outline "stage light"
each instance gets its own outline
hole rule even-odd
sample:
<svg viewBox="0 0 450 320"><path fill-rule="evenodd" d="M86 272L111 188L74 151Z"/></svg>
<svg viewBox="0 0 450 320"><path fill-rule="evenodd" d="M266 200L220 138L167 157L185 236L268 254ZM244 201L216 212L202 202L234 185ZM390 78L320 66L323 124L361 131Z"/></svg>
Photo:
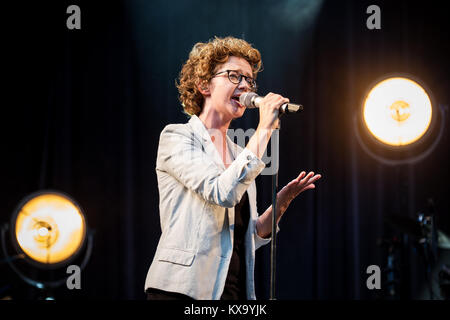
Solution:
<svg viewBox="0 0 450 320"><path fill-rule="evenodd" d="M368 154L380 162L389 165L399 165L407 163L414 163L423 159L431 153L439 143L444 132L445 124L445 105L435 105L433 97L430 91L422 82L411 76L402 74L391 74L380 79L371 85L364 96L361 96L360 104L353 118L355 134L358 142L364 150Z"/></svg>
<svg viewBox="0 0 450 320"><path fill-rule="evenodd" d="M398 184L389 186L389 193L396 192L399 199L410 195L410 189L414 190L415 186L404 182L404 176L415 176L411 172L414 164L428 156L439 144L444 133L447 107L441 104L437 104L435 98L427 86L416 77L403 74L391 74L380 79L367 88L366 95L360 94L361 102L353 116L356 139L364 151L380 163L398 167L393 171L398 177L391 181L398 181ZM420 212L416 220L408 217L411 211L406 201L401 201L395 205L395 211L400 211L399 215L390 215L384 219L389 226L388 231L386 270L392 270L397 258L396 247L405 245L397 240L397 236L391 236L391 232L399 232L408 236L420 258L424 259L426 273L426 279L432 279L430 272L434 266L432 260L436 258L436 241L434 240L436 232L435 218L432 199L429 199L429 208L426 213ZM399 293L396 285L390 284L386 292L389 298L396 297ZM391 283L395 283L397 275L389 271L387 275ZM373 170L372 162L367 162L365 167L369 170ZM428 287L431 288L431 282Z"/></svg>
<svg viewBox="0 0 450 320"><path fill-rule="evenodd" d="M28 284L46 292L47 289L56 288L66 283L67 277L67 266L72 262L79 266L80 270L84 269L91 255L93 242L93 232L88 230L85 216L80 206L69 196L61 192L44 190L33 193L23 199L13 212L10 224L4 224L1 230L2 248L5 259L4 260L19 277ZM5 235L10 230L11 241L8 247ZM10 255L9 251L15 251L15 255ZM84 255L78 259L83 251ZM38 274L40 279L35 279ZM50 295L44 298L52 298Z"/></svg>
<svg viewBox="0 0 450 320"><path fill-rule="evenodd" d="M432 117L432 105L429 96L419 84L409 79L401 77L394 77L382 81L372 88L365 100L363 110L364 121L367 128L374 137L383 143L393 146L400 146L412 144L421 138L429 128Z"/></svg>
<svg viewBox="0 0 450 320"><path fill-rule="evenodd" d="M85 239L86 233L86 225L84 216L79 206L71 199L67 196L59 193L38 193L26 199L15 211L12 218L12 230L14 234L14 239L25 255L35 263L42 264L49 267L55 265L66 263L75 256L81 247Z"/></svg>

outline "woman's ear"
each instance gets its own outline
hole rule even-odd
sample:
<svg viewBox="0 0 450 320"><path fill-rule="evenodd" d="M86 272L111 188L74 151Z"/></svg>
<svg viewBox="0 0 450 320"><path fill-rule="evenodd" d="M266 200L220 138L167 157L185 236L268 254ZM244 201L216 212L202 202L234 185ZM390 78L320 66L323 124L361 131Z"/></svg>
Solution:
<svg viewBox="0 0 450 320"><path fill-rule="evenodd" d="M209 96L210 94L209 83L207 81L203 80L197 84L197 87L201 94L205 96Z"/></svg>

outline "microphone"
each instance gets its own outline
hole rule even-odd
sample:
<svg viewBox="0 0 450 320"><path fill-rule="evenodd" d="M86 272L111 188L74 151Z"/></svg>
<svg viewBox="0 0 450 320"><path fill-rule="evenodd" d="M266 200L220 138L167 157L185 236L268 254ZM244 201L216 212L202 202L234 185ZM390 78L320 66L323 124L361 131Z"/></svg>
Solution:
<svg viewBox="0 0 450 320"><path fill-rule="evenodd" d="M264 98L262 97L257 95L256 93L252 92L247 92L240 95L239 101L241 104L248 108L259 108L260 101ZM303 106L298 104L290 103L285 103L280 107L279 112L288 114L291 113L296 113L302 111L303 111Z"/></svg>

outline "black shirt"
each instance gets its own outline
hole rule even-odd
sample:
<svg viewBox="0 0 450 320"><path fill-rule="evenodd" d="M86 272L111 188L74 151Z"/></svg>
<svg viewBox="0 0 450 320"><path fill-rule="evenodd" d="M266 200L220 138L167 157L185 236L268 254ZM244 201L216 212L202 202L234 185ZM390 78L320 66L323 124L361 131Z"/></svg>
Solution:
<svg viewBox="0 0 450 320"><path fill-rule="evenodd" d="M246 289L246 274L245 251L245 234L247 230L250 217L249 201L247 192L245 192L240 201L235 207L234 245L228 272L223 293L220 300L247 300Z"/></svg>

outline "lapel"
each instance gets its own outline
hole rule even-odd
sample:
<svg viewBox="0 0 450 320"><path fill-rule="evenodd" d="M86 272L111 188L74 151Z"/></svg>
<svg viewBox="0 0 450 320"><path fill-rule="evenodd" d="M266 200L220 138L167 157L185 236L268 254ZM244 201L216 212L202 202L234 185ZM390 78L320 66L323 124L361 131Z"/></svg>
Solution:
<svg viewBox="0 0 450 320"><path fill-rule="evenodd" d="M247 191L249 199L250 207L250 213L251 217L253 217L253 213L256 212L256 208L253 207L256 202L256 191L254 182L252 182L248 188ZM234 160L241 153L243 149L242 147L236 144L227 136L228 145L229 147Z"/></svg>
<svg viewBox="0 0 450 320"><path fill-rule="evenodd" d="M203 123L196 115L192 115L189 123L193 129L193 133L198 137L201 142L203 148L208 155L212 158L214 162L221 170L221 171L225 171L225 167L223 163L222 159L219 153L213 143L210 135ZM256 208L254 208L256 201L256 192L254 182L250 184L247 190L249 199L250 207L250 216L251 220L254 219L254 215L256 211ZM236 158L243 149L243 148L233 142L227 135L226 140L227 138L228 147L233 157L234 161ZM229 224L231 226L230 230L230 234L232 243L233 243L234 231L234 207L232 208L226 208Z"/></svg>
<svg viewBox="0 0 450 320"><path fill-rule="evenodd" d="M225 167L219 153L213 143L210 135L208 131L200 119L196 115L192 115L190 121L189 119L189 123L193 129L193 134L197 136L200 140L203 148L205 150L206 154L210 156L216 165L223 171L225 170Z"/></svg>
<svg viewBox="0 0 450 320"><path fill-rule="evenodd" d="M222 173L226 169L219 153L211 139L211 137L208 131L201 120L195 115L192 115L189 122L193 129L193 134L197 135L201 142L203 148L208 156L210 156L214 162L221 171ZM234 207L232 208L224 208L226 212L225 213L228 218L231 242L231 246L233 246L234 230ZM227 141L230 142L231 141L227 135ZM233 153L233 157L235 156Z"/></svg>

